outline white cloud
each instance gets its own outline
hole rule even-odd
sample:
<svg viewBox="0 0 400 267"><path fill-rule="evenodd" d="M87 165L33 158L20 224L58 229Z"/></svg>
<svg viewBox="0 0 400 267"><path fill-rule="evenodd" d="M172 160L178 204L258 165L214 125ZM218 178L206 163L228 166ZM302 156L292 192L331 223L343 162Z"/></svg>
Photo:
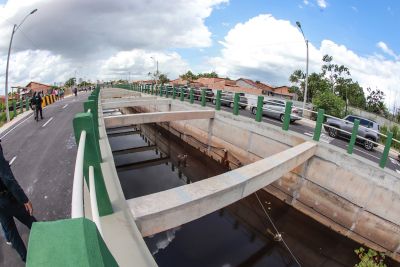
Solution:
<svg viewBox="0 0 400 267"><path fill-rule="evenodd" d="M108 78L112 79L121 77L126 78L130 72L131 79L148 79L148 73L154 73L156 70L156 61L158 61L158 67L160 72L166 74L169 78L173 78L184 72L188 69L187 63L175 52L168 53L154 52L149 52L144 50L136 49L135 50L118 52L117 54L106 60L102 64L100 73L100 77Z"/></svg>
<svg viewBox="0 0 400 267"><path fill-rule="evenodd" d="M308 5L309 3L309 1L307 0L303 0L304 5Z"/></svg>
<svg viewBox="0 0 400 267"><path fill-rule="evenodd" d="M321 9L325 9L327 7L327 3L326 0L317 0L317 4Z"/></svg>
<svg viewBox="0 0 400 267"><path fill-rule="evenodd" d="M393 57L394 59L399 60L400 58L394 51L387 46L387 44L382 41L381 41L377 43L377 46L385 53Z"/></svg>
<svg viewBox="0 0 400 267"><path fill-rule="evenodd" d="M209 59L210 67L219 73L234 79L241 77L247 77L276 85L289 84L288 78L293 71L297 69L305 70L305 60L306 50L303 37L295 25L285 20L279 20L270 15L259 15L244 23L240 23L230 30L221 43L223 48L219 57ZM309 42L310 56L310 72L320 71L323 55L327 54L331 55L336 63L345 65L351 70L352 78L365 88L369 87L382 89L388 96L386 101L389 105L392 101L393 91L398 91L398 84L400 84L400 62L386 59L380 55L360 56L345 46L329 40L323 40L319 47Z"/></svg>
<svg viewBox="0 0 400 267"><path fill-rule="evenodd" d="M15 35L13 43L10 71L10 86L23 84L30 79L46 83L62 80L65 76L71 77L76 69L79 76L95 79L97 75L118 75L132 66L132 72L138 75L139 69L136 65L130 65L130 60L139 60L140 56L147 57L150 52L159 56L160 64L164 58L169 62L177 63L176 67L162 71L173 74L186 63L175 53L165 52L178 48L204 48L212 45L211 33L205 24L205 19L210 16L212 10L228 3L229 0L172 0L168 1L160 0L145 1L135 0L120 0L116 1L104 0L31 0L27 1L13 0L8 0L4 5L0 5L0 69L5 69L5 59L13 24L18 23L31 11L37 7L37 12L29 17ZM4 76L0 72L0 94L3 90ZM103 63L107 64L101 67Z"/></svg>

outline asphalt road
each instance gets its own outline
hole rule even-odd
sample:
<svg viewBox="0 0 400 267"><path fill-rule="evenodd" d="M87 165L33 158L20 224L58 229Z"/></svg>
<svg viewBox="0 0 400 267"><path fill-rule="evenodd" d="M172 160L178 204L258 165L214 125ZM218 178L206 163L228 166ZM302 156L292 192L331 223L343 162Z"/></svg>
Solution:
<svg viewBox="0 0 400 267"><path fill-rule="evenodd" d="M0 135L6 160L12 161L11 167L16 178L33 204L35 217L40 221L56 220L70 217L70 211L74 168L77 149L73 133L72 120L76 113L83 111L83 102L87 100L88 93L80 93L77 98L73 97L66 98L47 107L43 111L44 119L36 123L31 115L17 123L15 127L11 127ZM4 238L0 235L0 266L24 266L15 250L5 244ZM17 222L17 227L26 245L29 232L25 226Z"/></svg>
<svg viewBox="0 0 400 267"><path fill-rule="evenodd" d="M371 151L367 151L361 145L356 145L354 148L353 153L362 157L370 160L378 165L379 165L380 160L382 153L375 149ZM320 140L322 142L328 143L341 148L347 151L348 140L336 138L337 139L332 138L323 130ZM292 124L290 124L289 130L305 135L312 137L314 132L314 128L298 123L300 122L295 122ZM390 157L387 162L386 167L387 168L400 173L400 164L398 160ZM263 116L263 122L271 124L282 128L282 123L276 119ZM251 118L256 118L248 109L239 109L239 114ZM228 112L232 112L232 108L225 106L221 105L221 109ZM215 108L215 106L210 102L206 102L206 106ZM195 100L195 104L200 104L202 101ZM189 101L187 98L185 101Z"/></svg>

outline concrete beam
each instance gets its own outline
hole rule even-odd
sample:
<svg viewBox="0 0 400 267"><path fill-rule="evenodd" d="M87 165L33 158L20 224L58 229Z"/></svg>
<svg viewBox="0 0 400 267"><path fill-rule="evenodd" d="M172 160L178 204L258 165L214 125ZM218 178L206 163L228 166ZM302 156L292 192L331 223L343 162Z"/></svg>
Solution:
<svg viewBox="0 0 400 267"><path fill-rule="evenodd" d="M163 122L183 120L206 119L214 118L215 113L214 110L196 110L194 111L185 111L163 112L144 113L123 115L104 117L104 120L106 128L120 127L123 126L142 124Z"/></svg>
<svg viewBox="0 0 400 267"><path fill-rule="evenodd" d="M104 109L122 108L127 107L143 106L148 105L167 105L171 104L171 100L169 99L160 99L156 100L155 98L150 98L150 99L146 97L147 98L137 98L130 100L125 100L125 98L121 98L121 100L117 101L107 102L102 103Z"/></svg>
<svg viewBox="0 0 400 267"><path fill-rule="evenodd" d="M155 96L149 96L143 97L139 95L137 96L132 96L120 97L112 98L102 99L101 102L102 104L106 103L110 103L126 101L135 100L154 100L158 98Z"/></svg>
<svg viewBox="0 0 400 267"><path fill-rule="evenodd" d="M119 172L123 171L134 170L140 168L155 166L163 164L168 162L171 159L168 157L160 157L162 158L158 158L146 160L138 162L130 163L122 165L116 166L117 171Z"/></svg>
<svg viewBox="0 0 400 267"><path fill-rule="evenodd" d="M226 173L197 182L172 189L128 200L128 204L135 219L137 225L143 236L147 236L167 230L197 219L233 203L251 194L273 182L279 179L285 174L310 159L315 153L317 146L315 142L305 142L301 144L266 158L245 166Z"/></svg>
<svg viewBox="0 0 400 267"><path fill-rule="evenodd" d="M113 90L115 91L101 92L101 97L102 99L113 98L118 98L132 96L141 96L141 93L127 90Z"/></svg>
<svg viewBox="0 0 400 267"><path fill-rule="evenodd" d="M131 130L129 131L114 132L108 133L107 134L109 138L116 137L124 136L129 135L138 134L142 131L138 130Z"/></svg>
<svg viewBox="0 0 400 267"><path fill-rule="evenodd" d="M113 154L114 156L127 154L141 152L153 150L154 150L158 147L155 145L150 145L148 146L143 146L130 148L117 150L113 151Z"/></svg>

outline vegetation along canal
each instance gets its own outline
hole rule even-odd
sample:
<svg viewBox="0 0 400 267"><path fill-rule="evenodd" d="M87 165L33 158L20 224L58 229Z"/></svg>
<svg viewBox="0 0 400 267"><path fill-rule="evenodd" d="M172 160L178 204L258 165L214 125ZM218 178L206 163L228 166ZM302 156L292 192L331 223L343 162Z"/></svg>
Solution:
<svg viewBox="0 0 400 267"><path fill-rule="evenodd" d="M353 266L359 261L354 252L360 245L334 232L302 214L263 190L240 201L185 225L145 238L147 245L159 266L189 266L193 267L216 266L222 267L235 266L299 266L297 260L303 266ZM135 128L119 129L117 131L126 131L126 134L109 136L119 177L126 199L134 198L191 183L229 171L223 164L214 161L163 128L155 125L146 125ZM139 148L133 153L123 153L132 147ZM389 266L396 266L394 262L387 261Z"/></svg>

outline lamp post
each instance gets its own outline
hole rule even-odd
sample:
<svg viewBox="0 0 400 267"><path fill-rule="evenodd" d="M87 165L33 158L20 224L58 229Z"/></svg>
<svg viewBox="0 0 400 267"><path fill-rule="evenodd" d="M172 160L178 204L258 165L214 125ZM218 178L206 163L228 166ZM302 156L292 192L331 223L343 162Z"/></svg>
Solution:
<svg viewBox="0 0 400 267"><path fill-rule="evenodd" d="M11 37L9 46L8 53L6 68L5 88L5 96L6 114L7 122L11 121L10 120L9 110L8 99L8 77L9 61L11 50L12 43L13 37L15 33L21 26L27 18L29 16L33 14L38 10L36 9L34 9L27 15L25 17L18 26L15 24L14 24Z"/></svg>
<svg viewBox="0 0 400 267"><path fill-rule="evenodd" d="M156 86L158 83L158 77L159 73L158 68L158 60L156 60L153 56L149 57L154 60L156 63Z"/></svg>
<svg viewBox="0 0 400 267"><path fill-rule="evenodd" d="M308 43L310 42L306 39L300 23L299 21L296 21L296 24L300 30L302 34L306 44L307 57L306 62L306 75L305 88L304 92L303 109L302 116L304 116L304 112L307 99L308 81L308 75L309 57L309 48Z"/></svg>

